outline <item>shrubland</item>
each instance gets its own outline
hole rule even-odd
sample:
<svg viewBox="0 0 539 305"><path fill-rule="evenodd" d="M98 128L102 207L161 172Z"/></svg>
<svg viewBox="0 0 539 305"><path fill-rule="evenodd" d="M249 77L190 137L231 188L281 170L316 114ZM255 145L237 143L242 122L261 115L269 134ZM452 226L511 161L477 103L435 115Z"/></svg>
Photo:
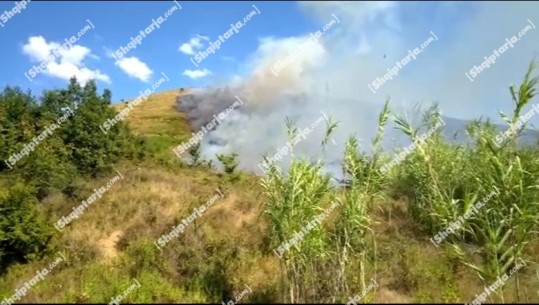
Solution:
<svg viewBox="0 0 539 305"><path fill-rule="evenodd" d="M99 94L93 81L81 86L73 78L67 89L47 90L39 99L16 88L6 88L0 95L0 158L6 160L65 112L65 107L76 108L75 114L11 168L0 163L0 300L10 295L61 251L68 258L24 296L22 302L109 302L137 280L142 285L130 292L122 302L227 302L243 291L246 284L253 289L240 302L349 302L354 295L365 294L358 302L469 302L520 262L526 263L487 299L499 302L539 301L539 279L537 275L537 234L539 215L539 152L536 146L517 145L522 127L502 143L496 140L498 132L489 121L478 120L471 122L466 130L470 143L449 143L437 126L441 116L437 105L427 109L418 127L392 112L389 99L379 116L377 133L368 147L361 147L353 136L348 139L342 157L342 180L338 184L324 169L324 161L294 155L286 170L271 164L263 178L237 170L238 154L216 156L224 171L200 157L199 145L189 152L190 162L178 159L171 149L191 136L185 114L174 111L177 92L156 93L133 110L125 122L119 122L106 135L98 127L126 105L111 105L111 91ZM500 114L508 124L514 124L535 98L538 80L532 63L519 87L510 87L508 96L515 109L511 115ZM59 233L52 224L112 177L116 170L126 176L78 218ZM216 188L226 195L186 227L185 231L160 250L153 243L216 194ZM416 148L395 166L386 167L401 150L383 151L381 143L387 128L398 128ZM320 148L321 152L339 125L330 119ZM459 220L459 224L440 242L434 237ZM287 119L288 135L293 139L298 127Z"/></svg>

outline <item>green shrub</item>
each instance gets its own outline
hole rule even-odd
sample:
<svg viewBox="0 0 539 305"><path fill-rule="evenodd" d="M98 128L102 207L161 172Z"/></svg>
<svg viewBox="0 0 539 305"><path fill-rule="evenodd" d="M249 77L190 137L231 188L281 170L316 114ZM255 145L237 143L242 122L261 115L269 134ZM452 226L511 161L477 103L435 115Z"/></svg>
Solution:
<svg viewBox="0 0 539 305"><path fill-rule="evenodd" d="M217 158L223 165L225 173L229 174L233 174L238 164L237 157L239 156L235 153L234 153L226 155L224 154L217 155Z"/></svg>
<svg viewBox="0 0 539 305"><path fill-rule="evenodd" d="M53 230L36 208L35 190L20 183L18 183L8 190L0 193L0 271L3 272L8 265L13 262L24 262L41 257L46 254L47 246L53 235Z"/></svg>

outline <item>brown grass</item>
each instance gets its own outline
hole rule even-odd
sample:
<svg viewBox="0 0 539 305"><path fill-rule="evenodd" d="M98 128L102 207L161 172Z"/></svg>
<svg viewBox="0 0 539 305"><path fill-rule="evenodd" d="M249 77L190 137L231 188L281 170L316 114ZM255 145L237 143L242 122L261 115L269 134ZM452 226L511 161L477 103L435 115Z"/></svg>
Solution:
<svg viewBox="0 0 539 305"><path fill-rule="evenodd" d="M214 189L219 188L226 195L212 206L193 224L189 225L184 236L172 241L159 257L173 263L177 262L179 249L189 247L201 252L210 244L224 243L225 249L237 247L241 250L227 271L234 288L239 294L245 283L250 286L259 299L272 294L280 283L279 260L272 252L263 250L264 238L267 234L265 223L261 217L263 199L258 178L247 174L234 183L225 176L203 167L183 167L163 168L150 161L136 166L129 163L118 164L117 168L126 178L115 183L105 195L90 206L81 217L65 228L59 243L75 264L71 268L82 268L89 262L110 263L126 256L126 248L141 239L154 241L191 213L193 208L203 204L216 193ZM373 216L375 223L373 227L378 245L379 267L377 283L381 286L374 294L374 301L386 303L417 301L420 294L432 290L435 300L442 302L441 295L448 281L443 272L453 276L460 302L471 301L472 294L481 291L475 275L461 268L455 271L447 261L444 249L434 247L425 235L418 231L409 216L406 202L402 200L384 202L378 202ZM170 143L180 142L190 131L186 116L175 109L177 89L155 94L132 110L126 120L136 134L153 139L169 137ZM80 201L70 200L59 194L54 194L44 201L55 210L54 220L69 213ZM72 278L62 285L61 292L81 295L82 300L89 301L78 284L83 282L83 275L75 273L78 278ZM81 196L90 195L93 189L105 185L116 174L85 182ZM180 282L184 271L174 265L167 282ZM35 264L16 273L17 278L29 278L36 268ZM46 301L46 294L42 296L29 295L26 301ZM248 294L242 301L246 302L258 300ZM113 107L121 110L125 105L121 103ZM171 158L177 158L171 153Z"/></svg>
<svg viewBox="0 0 539 305"><path fill-rule="evenodd" d="M136 134L148 136L153 135L176 135L183 131L188 131L190 128L185 114L180 112L176 108L176 99L178 96L188 94L187 90L181 93L177 90L171 90L153 94L146 100L137 105L129 114L126 119L132 129ZM126 107L126 103L119 103L112 106L119 111Z"/></svg>

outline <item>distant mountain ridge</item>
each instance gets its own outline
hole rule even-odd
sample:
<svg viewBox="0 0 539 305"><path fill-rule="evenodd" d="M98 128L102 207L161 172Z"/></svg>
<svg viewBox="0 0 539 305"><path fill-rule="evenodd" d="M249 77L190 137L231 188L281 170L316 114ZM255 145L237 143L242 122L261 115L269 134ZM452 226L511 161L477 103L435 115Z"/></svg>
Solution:
<svg viewBox="0 0 539 305"><path fill-rule="evenodd" d="M442 128L444 135L448 141L453 141L457 143L465 143L471 139L466 135L466 126L472 121L443 116L442 118L446 124ZM537 130L526 128L522 133L518 140L520 144L525 145L535 145L539 138L539 133ZM508 125L498 124L492 124L496 129L501 132L506 131L509 127Z"/></svg>

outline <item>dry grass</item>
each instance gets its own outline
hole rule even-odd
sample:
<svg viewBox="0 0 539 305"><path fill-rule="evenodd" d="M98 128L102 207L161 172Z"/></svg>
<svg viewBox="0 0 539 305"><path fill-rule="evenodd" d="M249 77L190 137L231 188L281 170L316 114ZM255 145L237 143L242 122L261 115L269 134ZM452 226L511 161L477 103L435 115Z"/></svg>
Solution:
<svg viewBox="0 0 539 305"><path fill-rule="evenodd" d="M168 233L172 225L179 223L183 218L192 213L192 209L206 203L207 200L216 194L215 188L224 189L225 198L218 201L203 214L196 222L208 223L209 229L217 234L224 232L237 236L245 235L257 226L257 215L260 211L255 192L244 189L241 185L235 186L224 185L217 176L204 169L184 169L180 175L157 168L138 169L133 167L120 169L125 178L115 183L105 195L88 207L82 216L65 229L65 239L84 241L100 247L99 252L110 252L110 243L112 236L119 232L127 232L122 238L121 244L128 244L132 240L142 236L157 237L164 233ZM92 189L106 184L110 177L105 177L89 183L88 188ZM260 234L250 235L246 242L253 243L260 243ZM77 203L73 203L61 209L66 213ZM201 175L205 175L207 179L202 184L199 180ZM62 197L58 199L57 205L64 205ZM138 230L131 235L129 233L134 226Z"/></svg>
<svg viewBox="0 0 539 305"><path fill-rule="evenodd" d="M173 148L190 137L191 132L189 123L185 114L178 111L176 107L176 100L180 95L189 94L188 89L181 93L177 90L171 90L153 94L147 100L143 101L131 110L124 121L130 126L134 133L144 138L147 144L147 148L156 159L165 160L174 160L177 158L172 151ZM113 106L119 111L126 107L127 103L120 103Z"/></svg>
<svg viewBox="0 0 539 305"><path fill-rule="evenodd" d="M81 217L65 228L58 242L59 248L69 256L70 263L49 275L45 283L30 292L22 302L102 302L106 301L91 292L107 289L119 280L159 269L157 278L162 283L143 286L150 298L141 297L128 302L187 302L208 301L193 288L184 295L174 291L167 295L154 293L157 288L165 290L181 286L192 277L199 276L198 271L224 256L226 251L237 248L238 252L223 270L235 293L239 293L247 283L253 290L253 294L245 297L242 302L260 302L275 300L282 276L278 267L280 262L273 252L265 248L268 227L261 215L264 197L257 177L246 175L233 183L224 176L203 167L163 167L148 161L135 166L129 163L120 164L116 167L126 178L115 183L107 193L88 208ZM373 227L378 244L379 269L377 278L380 287L369 301L388 303L420 301L453 302L469 302L480 289L480 284L469 270L460 268L454 270L444 248L436 248L428 241L428 237L418 231L409 215L407 201L376 202L371 216L374 220ZM173 145L177 145L189 135L190 130L185 114L179 113L175 107L178 90L156 93L132 110L126 120L134 131L156 145L156 150L172 158L177 158L170 150ZM151 243L170 230L197 207L203 204L216 193L215 188L221 189L226 198L219 200L185 230L185 234L173 240L148 263L138 256L139 244L149 244L148 249L155 250ZM3 287L17 288L40 267L53 259L54 255L41 261L14 268L4 278L0 278L0 294ZM44 205L51 206L54 211L51 222L68 213L81 202L53 194L45 200ZM105 185L115 174L87 181L80 193L82 197L91 195L93 189ZM113 106L120 110L126 106L121 103ZM192 266L180 265L187 258ZM209 248L216 249L214 253L207 254ZM454 283L456 287L448 287L448 283ZM356 287L351 287L356 293L360 293Z"/></svg>
<svg viewBox="0 0 539 305"><path fill-rule="evenodd" d="M176 98L182 94L189 94L187 90L181 93L177 90L172 90L152 94L147 100L143 101L131 111L126 119L133 131L137 134L146 136L157 135L176 135L183 131L188 131L190 128L185 114L177 111L176 106ZM119 111L126 107L126 103L119 103L112 106Z"/></svg>
<svg viewBox="0 0 539 305"><path fill-rule="evenodd" d="M114 231L111 235L106 238L102 239L98 241L97 246L101 252L101 254L105 259L109 259L110 260L116 258L118 254L118 250L117 247L118 243L124 234L124 232L120 230L116 230L118 231Z"/></svg>

